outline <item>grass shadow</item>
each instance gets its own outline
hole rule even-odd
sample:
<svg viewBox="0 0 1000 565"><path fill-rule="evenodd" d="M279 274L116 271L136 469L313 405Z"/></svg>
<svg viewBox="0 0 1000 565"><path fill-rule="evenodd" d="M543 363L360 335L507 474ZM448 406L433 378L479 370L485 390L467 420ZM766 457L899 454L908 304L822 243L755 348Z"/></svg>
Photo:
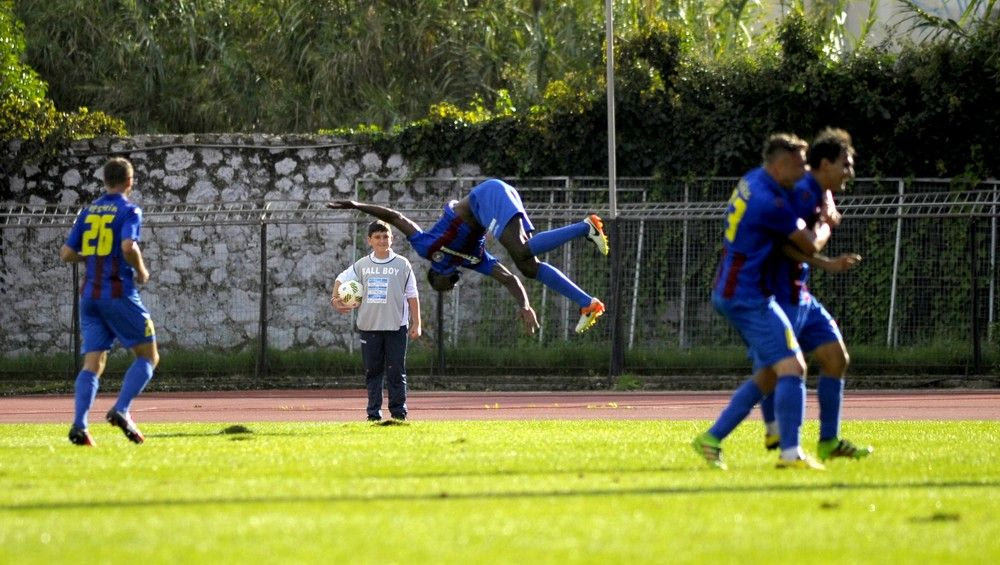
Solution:
<svg viewBox="0 0 1000 565"><path fill-rule="evenodd" d="M363 502L373 501L386 502L405 502L443 500L483 500L588 497L651 496L672 496L700 494L767 494L791 492L813 492L960 488L993 489L1000 487L1000 481L923 481L900 483L872 483L850 484L846 483L687 487L665 487L578 489L502 492L475 492L451 493L445 490L430 493L386 495L382 493L367 495L297 496L267 496L234 498L230 497L210 498L111 501L103 500L39 502L2 505L0 511L42 511L105 508L140 508L215 505L281 504ZM938 522L955 521L952 514L928 519L914 519L914 521Z"/></svg>

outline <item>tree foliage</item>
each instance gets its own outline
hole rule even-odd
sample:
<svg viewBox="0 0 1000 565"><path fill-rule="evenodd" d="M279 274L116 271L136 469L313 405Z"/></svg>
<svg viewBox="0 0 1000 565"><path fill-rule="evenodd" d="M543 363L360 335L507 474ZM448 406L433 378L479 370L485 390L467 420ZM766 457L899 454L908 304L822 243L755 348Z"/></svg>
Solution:
<svg viewBox="0 0 1000 565"><path fill-rule="evenodd" d="M851 130L859 153L858 170L863 176L998 176L1000 155L987 149L1000 143L1000 22L984 22L962 42L932 42L910 46L897 53L880 48L863 48L838 58L823 48L828 38L820 21L792 13L776 30L777 43L710 62L693 49L682 26L652 25L645 32L622 38L616 88L618 174L635 176L738 175L758 161L761 141L773 131L794 131L807 138L828 125ZM585 80L553 81L548 91L552 95L536 113L471 124L442 116L417 123L384 141L433 162L459 161L469 155L492 174L516 175L577 174L606 175L605 101L602 77L595 72Z"/></svg>
<svg viewBox="0 0 1000 565"><path fill-rule="evenodd" d="M84 106L73 112L62 112L57 110L52 100L46 98L47 85L30 66L23 62L25 43L22 24L14 15L12 3L8 0L0 0L0 140L20 140L20 147L12 155L4 146L0 152L0 163L4 171L18 171L25 163L40 162L64 149L72 140L100 135L125 135L125 129L122 121L100 112L91 112ZM0 194L7 188L0 185ZM3 174L4 184L9 175Z"/></svg>
<svg viewBox="0 0 1000 565"><path fill-rule="evenodd" d="M122 118L133 132L267 131L281 133L329 131L364 136L388 150L398 150L418 162L417 171L472 160L496 175L607 174L603 3L580 0L553 2L517 0L186 0L182 2L120 2L85 0L18 0L15 10L25 23L27 61L49 81L49 95L59 107L90 106ZM828 124L851 130L860 151L860 175L996 176L997 108L1000 42L992 3L947 27L938 40L896 50L865 46L866 22L859 37L848 37L844 22L845 0L817 3L783 1L788 16L774 23L759 3L742 0L625 0L615 3L618 172L624 175L738 174L757 161L761 139L774 130L790 130L807 137Z"/></svg>

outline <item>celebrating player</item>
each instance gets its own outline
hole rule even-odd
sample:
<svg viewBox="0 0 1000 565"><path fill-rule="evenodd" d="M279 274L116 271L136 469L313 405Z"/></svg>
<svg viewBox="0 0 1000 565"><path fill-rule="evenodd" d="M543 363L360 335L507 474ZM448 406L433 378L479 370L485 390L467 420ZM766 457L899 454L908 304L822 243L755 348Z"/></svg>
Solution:
<svg viewBox="0 0 1000 565"><path fill-rule="evenodd" d="M861 260L859 255L845 254L833 259L820 255L806 257L791 249L785 249L791 260L780 256L777 260L773 288L776 297L795 326L796 336L804 350L818 362L820 369L817 390L819 405L820 432L817 453L821 460L839 457L857 459L866 457L874 451L871 446L860 447L840 438L841 411L845 378L849 360L847 349L837 323L824 307L809 291L807 285L810 265L832 272L840 272L854 267ZM833 193L845 191L847 181L854 177L854 150L849 133L841 129L827 128L818 134L808 150L808 164L811 170L796 184L794 204L810 227L822 219L834 228L840 225L841 217L835 206ZM767 394L761 402L761 409L766 427L765 448L774 449L781 443L779 430L776 422L773 395ZM774 373L765 373L754 378L765 394L774 388Z"/></svg>
<svg viewBox="0 0 1000 565"><path fill-rule="evenodd" d="M821 368L819 391L821 431L817 454L824 460L834 457L862 458L871 453L872 447L860 448L839 437L840 408L842 400L843 380L848 361L846 349L836 323L825 309L809 292L806 285L810 265L832 272L838 272L853 268L860 260L860 256L847 253L832 259L818 254L807 256L794 246L784 244L782 249L773 251L769 262L770 280L766 285L791 322L798 342L819 361ZM819 134L807 154L811 170L796 184L790 203L799 217L806 221L807 228L813 229L817 224L826 223L834 227L840 224L840 215L833 204L832 191L843 190L848 180L853 177L853 148L848 134L842 130L827 129ZM778 423L774 415L773 391L776 385L777 374L769 367L761 367L755 356L754 378L740 387L711 429L694 441L695 448L714 466L722 466L720 442L747 416L755 403L765 394L762 406L768 428L765 443L768 448L797 449L798 439L781 443ZM817 469L818 465L798 464L803 467Z"/></svg>
<svg viewBox="0 0 1000 565"><path fill-rule="evenodd" d="M772 294L766 290L771 274L767 267L773 251L788 242L808 257L820 251L830 235L829 225L821 221L811 230L788 203L794 185L805 174L805 142L791 134L774 134L765 141L762 166L749 172L741 178L729 201L723 240L723 253L712 291L713 306L736 328L748 346L756 372L769 367L777 376L775 398L778 423L782 439L782 452L778 462L778 468L823 468L820 464L802 451L797 442L804 415L805 392L804 379L806 365L791 322ZM717 427L695 438L692 446L713 466L725 470ZM745 404L745 398L751 398L750 409L764 395L755 382L747 381L734 394L732 403ZM730 415L725 411L719 420L735 419L737 424L746 415Z"/></svg>
<svg viewBox="0 0 1000 565"><path fill-rule="evenodd" d="M127 199L133 189L133 167L125 158L112 158L104 165L103 172L106 193L80 212L60 253L61 261L85 263L86 275L81 289L80 312L80 325L82 332L83 367L75 382L75 413L68 440L77 445L93 446L94 442L87 426L87 417L98 391L98 380L105 368L108 353L115 339L135 353L135 360L126 372L117 401L106 415L107 422L121 429L130 441L140 444L145 438L130 417L130 407L133 400L147 385L159 360L153 322L141 301L135 285L148 282L150 275L138 245L141 226L141 209Z"/></svg>
<svg viewBox="0 0 1000 565"><path fill-rule="evenodd" d="M536 279L580 306L580 317L575 331L580 333L591 327L604 312L605 306L600 300L587 294L561 271L547 263L538 261L537 257L576 238L585 237L596 245L602 254L608 255L608 242L601 219L596 215L590 215L580 222L536 234L515 188L497 179L489 179L473 188L462 200L447 202L440 219L427 231L398 211L377 205L352 201L329 202L328 207L336 209L357 209L388 223L402 232L420 256L431 261L427 279L436 291L450 291L459 279L459 266L497 279L517 301L519 308L518 315L529 334L540 326L521 281L484 248L487 231L506 248L518 269L526 277Z"/></svg>

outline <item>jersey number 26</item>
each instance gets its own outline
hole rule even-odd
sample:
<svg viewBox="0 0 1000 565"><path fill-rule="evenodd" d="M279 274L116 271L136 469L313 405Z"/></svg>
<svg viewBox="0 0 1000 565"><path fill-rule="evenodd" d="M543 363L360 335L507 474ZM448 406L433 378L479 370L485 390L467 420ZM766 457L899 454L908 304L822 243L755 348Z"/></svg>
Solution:
<svg viewBox="0 0 1000 565"><path fill-rule="evenodd" d="M111 254L114 237L110 226L115 216L113 215L88 215L84 220L89 226L82 236L81 255L86 256L96 255L99 256L107 256Z"/></svg>

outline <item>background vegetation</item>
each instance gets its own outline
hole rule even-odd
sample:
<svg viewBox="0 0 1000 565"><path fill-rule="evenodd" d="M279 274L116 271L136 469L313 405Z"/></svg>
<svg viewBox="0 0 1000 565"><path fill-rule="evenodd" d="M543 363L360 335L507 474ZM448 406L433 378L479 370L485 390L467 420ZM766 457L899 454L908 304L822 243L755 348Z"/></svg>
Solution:
<svg viewBox="0 0 1000 565"><path fill-rule="evenodd" d="M103 135L122 135L126 133L124 122L101 112L91 112L84 105L74 112L59 111L51 99L47 98L47 83L24 61L25 43L22 23L14 16L12 1L0 0L0 140L23 140L15 154L10 154L4 144L0 144L0 171L18 171L25 162L40 162L54 155L72 140ZM6 183L7 175L3 174L0 182Z"/></svg>
<svg viewBox="0 0 1000 565"><path fill-rule="evenodd" d="M0 20L11 30L11 13L24 22L25 45L4 43L4 60L20 61L28 78L44 77L56 108L93 107L122 119L132 133L233 131L304 132L332 130L398 149L428 169L472 160L494 175L606 174L603 3L590 1L492 0L343 1L339 0L190 0L179 2L64 0L0 0ZM999 158L988 149L998 140L997 106L1000 81L1000 27L993 1L972 1L960 20L942 20L910 4L910 25L926 32L927 42L891 50L889 45L869 45L870 19L854 37L844 28L843 0L815 3L790 0L779 4L788 17L778 20L758 3L733 0L616 1L619 175L738 174L756 159L761 138L770 131L788 128L806 136L831 123L851 129L861 152L861 175L996 176ZM18 100L47 100L36 85L18 96ZM92 133L122 132L121 123L108 121Z"/></svg>

